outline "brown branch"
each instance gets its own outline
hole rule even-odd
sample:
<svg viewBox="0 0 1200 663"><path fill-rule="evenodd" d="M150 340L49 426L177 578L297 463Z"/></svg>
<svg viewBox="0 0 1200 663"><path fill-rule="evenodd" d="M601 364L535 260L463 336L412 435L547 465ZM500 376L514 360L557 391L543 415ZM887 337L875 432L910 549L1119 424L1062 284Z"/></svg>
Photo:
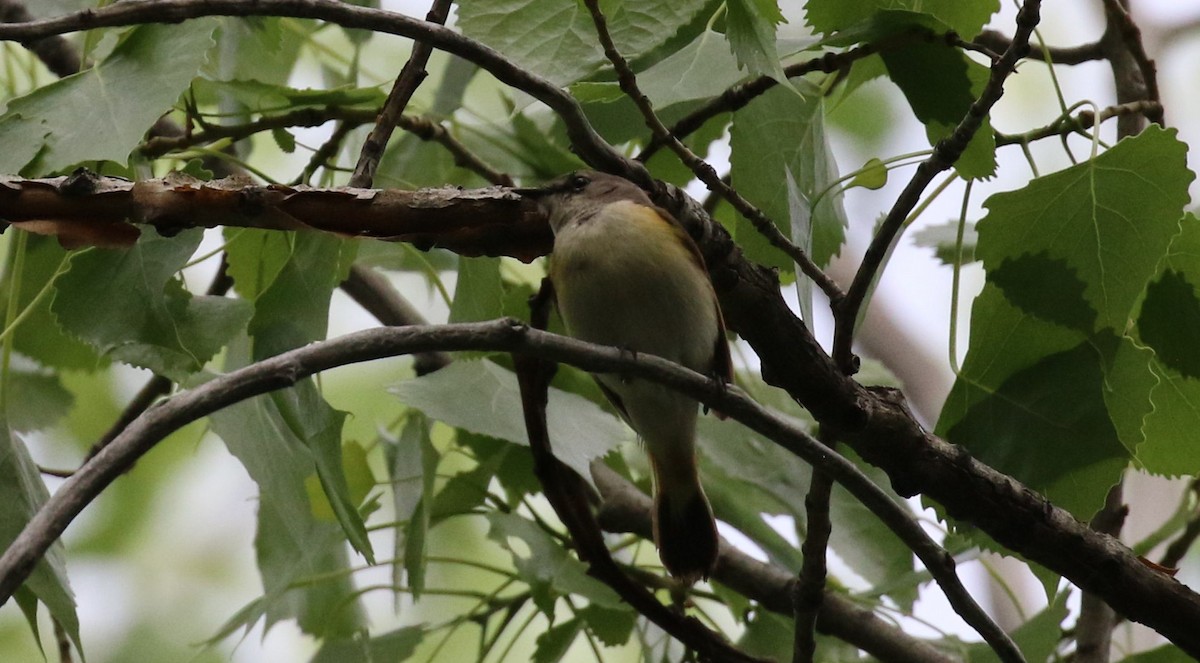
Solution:
<svg viewBox="0 0 1200 663"><path fill-rule="evenodd" d="M709 120L723 113L736 111L744 107L753 100L779 84L775 78L764 75L745 82L734 85L679 120L669 128L667 136L654 135L646 146L637 156L636 160L645 163L666 144L670 135L681 140L698 130ZM895 44L867 44L839 53L829 52L806 61L789 65L783 70L786 77L793 78L816 72L831 73L842 71L858 60L902 42L897 40Z"/></svg>
<svg viewBox="0 0 1200 663"><path fill-rule="evenodd" d="M1145 118L1154 124L1163 124L1161 100L1157 79L1157 70L1154 61L1148 56L1142 41L1140 29L1131 17L1126 6L1128 0L1103 0L1106 20L1106 30L1100 41L1109 62L1113 69L1117 93L1117 102L1122 103L1144 99L1156 103L1157 112L1148 113ZM1126 134L1131 135L1140 132L1141 128L1132 118L1121 118L1121 122L1127 127Z"/></svg>
<svg viewBox="0 0 1200 663"><path fill-rule="evenodd" d="M859 648L880 660L902 663L948 663L953 659L926 642L908 635L902 630L852 602L836 591L824 590L817 619L817 628L820 632L840 639ZM796 578L786 570L752 558L721 538L717 563L713 571L712 578L775 613L789 617L793 615L792 602ZM592 461L591 474L602 499L597 515L600 524L607 532L634 533L646 539L652 538L651 500L635 486L600 461Z"/></svg>
<svg viewBox="0 0 1200 663"><path fill-rule="evenodd" d="M634 102L654 136L663 141L696 176L713 192L718 192L768 240L771 245L782 251L834 302L841 301L842 292L835 282L799 247L792 243L766 215L723 180L713 167L688 149L678 138L674 137L657 116L649 100L638 87L635 74L617 50L609 33L606 20L600 10L598 0L584 0L592 16L601 45L617 73L620 88Z"/></svg>
<svg viewBox="0 0 1200 663"><path fill-rule="evenodd" d="M377 114L370 109L335 106L302 108L277 115L266 116L248 123L225 125L206 125L203 130L187 133L182 132L153 136L138 146L137 150L141 155L151 158L160 157L172 152L227 139L237 142L261 132L284 128L301 127L316 127L335 120L347 123L354 127L373 121Z"/></svg>
<svg viewBox="0 0 1200 663"><path fill-rule="evenodd" d="M394 129L417 88L427 76L425 68L433 49L428 43L418 41L413 44L409 59L402 68L387 98L374 127L363 144L358 162L348 184L353 187L368 188L372 186L376 169ZM444 24L449 14L451 0L434 0L425 21L436 24Z"/></svg>
<svg viewBox="0 0 1200 663"><path fill-rule="evenodd" d="M1049 61L1057 65L1076 65L1106 58L1102 44L1098 41L1071 47L1044 47L1031 43L1024 58L1044 62ZM1001 32L994 30L985 30L974 38L974 43L996 53L1001 53L1007 50L1012 45L1012 40Z"/></svg>
<svg viewBox="0 0 1200 663"><path fill-rule="evenodd" d="M530 329L516 321L504 320L481 323L373 329L306 346L220 377L155 405L69 480L43 506L0 559L0 601L10 596L39 558L78 513L130 463L175 429L243 399L293 385L296 381L332 367L414 352L476 350L528 353L593 372L625 374L661 383L724 413L826 471L882 518L895 511L877 511L876 500L894 502L870 483L854 479L860 470L789 422L762 408L738 389L717 382L659 358L586 343ZM891 391L876 394L880 403L893 402L893 407L873 406L868 418L873 442L852 434L844 438L869 460L884 460L890 471L908 471L891 477L897 487L905 480L922 485L930 496L942 503L950 516L973 522L999 543L1067 578L1086 591L1096 592L1126 616L1150 626L1190 654L1200 654L1200 597L1167 575L1150 568L1114 539L1093 531L1013 479L986 467L960 449L924 433L915 444L911 415L901 415Z"/></svg>
<svg viewBox="0 0 1200 663"><path fill-rule="evenodd" d="M1120 104L1102 109L1098 115L1090 110L1084 110L1075 115L1066 115L1047 125L1019 134L1007 134L996 132L996 146L1003 146L1028 143L1046 138L1083 132L1102 122L1112 118L1133 115L1147 115L1161 112L1161 103L1144 100L1139 100Z"/></svg>
<svg viewBox="0 0 1200 663"><path fill-rule="evenodd" d="M626 158L601 138L591 125L578 102L559 86L518 66L499 52L443 26L384 10L361 7L333 0L182 0L128 0L45 20L0 25L0 40L27 41L82 30L150 23L173 23L206 16L275 16L323 20L343 27L369 30L414 39L477 64L503 83L524 91L548 106L562 118L569 138L580 157L595 168L624 176L646 186L652 182L644 166Z"/></svg>
<svg viewBox="0 0 1200 663"><path fill-rule="evenodd" d="M1099 596L1086 592L1082 595L1080 615L1076 623L1075 634L1077 646L1075 654L1075 663L1106 663L1110 660L1112 631L1116 623L1114 611ZM1093 530L1115 537L1119 535L1128 512L1128 507L1123 504L1123 486L1119 483L1107 493L1104 506L1091 521L1090 526Z"/></svg>
<svg viewBox="0 0 1200 663"><path fill-rule="evenodd" d="M348 278L340 284L341 289L382 324L386 326L407 326L428 324L422 315L395 289L387 278L375 270L357 264L352 266ZM447 366L452 361L450 356L443 352L423 352L414 354L414 372L419 376L429 374Z"/></svg>
<svg viewBox="0 0 1200 663"><path fill-rule="evenodd" d="M889 248L902 228L906 218L919 201L921 195L937 174L952 167L1003 92L1004 82L1027 51L1029 40L1040 19L1040 0L1026 0L1018 13L1016 34L999 60L993 63L989 80L981 94L951 135L939 141L930 157L923 161L889 211L864 255L862 262L844 299L835 306L834 360L843 373L852 374L857 371L857 360L852 351L854 328L859 311L876 276L882 269Z"/></svg>
<svg viewBox="0 0 1200 663"><path fill-rule="evenodd" d="M795 585L793 596L794 622L793 663L812 663L816 649L815 629L817 620L825 593L827 569L826 564L827 549L832 527L830 519L830 501L833 484L832 477L820 470L813 468L809 488L805 498L806 530L802 545L803 563ZM833 449L837 441L822 430L818 438Z"/></svg>
<svg viewBox="0 0 1200 663"><path fill-rule="evenodd" d="M93 178L93 184L84 192L66 185L76 179L65 177L38 179L10 178L0 175L0 207L7 222L56 221L64 231L76 224L116 231L127 219L169 232L185 228L227 226L282 230L321 230L348 236L410 242L423 250L439 246L466 255L506 255L528 261L548 252L553 240L547 222L536 205L502 189L463 190L453 187L412 191L270 185L258 186L236 178L205 182L182 176L132 182L115 178Z"/></svg>

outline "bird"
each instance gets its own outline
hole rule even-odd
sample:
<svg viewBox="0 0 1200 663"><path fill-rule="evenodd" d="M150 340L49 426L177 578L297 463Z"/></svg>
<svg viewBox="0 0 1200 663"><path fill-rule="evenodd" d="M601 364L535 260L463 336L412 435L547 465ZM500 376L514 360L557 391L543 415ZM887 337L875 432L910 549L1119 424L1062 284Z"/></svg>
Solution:
<svg viewBox="0 0 1200 663"><path fill-rule="evenodd" d="M534 198L548 218L554 238L549 271L556 306L568 336L641 354L655 355L726 382L732 381L732 365L721 311L701 253L681 224L669 213L653 203L645 191L627 179L595 171L574 171L540 187L519 189L521 195ZM654 485L653 538L665 569L688 586L711 575L718 555L718 535L712 509L699 478L695 441L699 402L655 382L616 373L592 374L603 393L643 442L650 462Z"/></svg>

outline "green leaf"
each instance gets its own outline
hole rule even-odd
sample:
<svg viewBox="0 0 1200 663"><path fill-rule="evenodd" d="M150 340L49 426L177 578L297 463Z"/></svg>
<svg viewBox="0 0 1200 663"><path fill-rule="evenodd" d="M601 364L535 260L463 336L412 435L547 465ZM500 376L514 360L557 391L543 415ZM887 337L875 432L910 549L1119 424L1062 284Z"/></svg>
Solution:
<svg viewBox="0 0 1200 663"><path fill-rule="evenodd" d="M251 308L247 302L221 297L191 295L175 275L198 246L203 231L196 229L170 239L147 233L133 248L118 250L94 250L74 257L68 272L59 279L51 310L65 330L115 359L179 380L201 369L250 320Z"/></svg>
<svg viewBox="0 0 1200 663"><path fill-rule="evenodd" d="M737 60L738 67L748 69L751 74L771 76L785 87L791 86L782 68L776 42L776 30L779 23L786 22L775 0L730 0L726 3L727 9L726 26L729 45Z"/></svg>
<svg viewBox="0 0 1200 663"><path fill-rule="evenodd" d="M626 606L616 609L612 609L596 605L589 605L579 610L577 614L584 622L589 632L599 639L606 647L616 647L626 644L630 639L639 614L634 610Z"/></svg>
<svg viewBox="0 0 1200 663"><path fill-rule="evenodd" d="M592 18L582 3L553 0L464 0L458 4L458 26L466 36L476 39L503 53L522 67L533 71L560 85L573 82L596 70L607 62L597 40ZM705 0L684 0L669 3L656 0L625 0L602 3L609 30L618 51L629 61L651 51L671 38L705 7Z"/></svg>
<svg viewBox="0 0 1200 663"><path fill-rule="evenodd" d="M746 630L738 641L738 648L750 655L762 657L772 660L791 660L793 652L794 621L765 610L756 610L752 618L747 621Z"/></svg>
<svg viewBox="0 0 1200 663"><path fill-rule="evenodd" d="M952 266L957 263L963 265L976 261L975 250L978 237L975 224L968 222L963 229L963 237L961 263L958 259L958 221L950 221L942 224L926 226L911 234L914 243L918 246L934 249L935 257L944 264Z"/></svg>
<svg viewBox="0 0 1200 663"><path fill-rule="evenodd" d="M898 49L885 50L881 55L891 79L903 92L918 119L925 124L928 137L931 145L951 135L959 123L967 114L977 96L984 90L989 74L987 68L966 57L963 53L942 43L917 42ZM985 119L954 166L957 172L964 178L973 179L991 176L995 171L995 138L989 122Z"/></svg>
<svg viewBox="0 0 1200 663"><path fill-rule="evenodd" d="M407 525L395 527L394 550L403 552L403 563L393 565L393 583L398 586L404 586L407 575L407 584L413 591L414 599L418 597L424 586L426 563L426 539L430 525L430 514L439 457L432 443L429 426L424 417L415 414L410 416L395 444L387 446L395 516L398 521L408 521Z"/></svg>
<svg viewBox="0 0 1200 663"><path fill-rule="evenodd" d="M726 89L746 76L739 68L722 35L707 29L690 43L638 75L639 88L650 98L656 108L664 108L681 102L703 100L719 95ZM596 83L588 85L609 85L616 87L616 83ZM577 84L571 88L573 92L580 86L585 84Z"/></svg>
<svg viewBox="0 0 1200 663"><path fill-rule="evenodd" d="M1196 363L1195 348L1189 344L1200 343L1200 329L1190 326L1198 306L1193 284L1200 281L1200 220L1188 213L1183 219L1181 232L1172 243L1158 274L1147 288L1135 329L1139 341L1147 345L1155 353L1149 367L1158 380L1147 398L1154 406L1144 422L1145 443L1138 447L1138 461L1149 471L1169 475L1184 475L1200 473L1200 450L1191 440L1190 431L1200 424L1200 412L1196 412L1195 403L1200 402L1200 378L1192 374Z"/></svg>
<svg viewBox="0 0 1200 663"><path fill-rule="evenodd" d="M781 228L784 237L792 237L787 191L788 171L796 175L798 188L811 201L838 179L837 167L824 129L822 96L816 88L802 81L795 81L804 98L789 90L778 88L770 90L748 106L734 113L731 131L732 184ZM812 210L813 244L812 258L820 265L825 265L839 251L844 239L846 217L839 195L825 195L818 200L816 209ZM790 271L794 268L783 253L771 247L750 223L739 217L734 230L735 237L750 259Z"/></svg>
<svg viewBox="0 0 1200 663"><path fill-rule="evenodd" d="M305 482L318 471L313 453L279 411L276 400L263 395L223 409L211 415L212 428L259 486L259 524L255 546L265 594L261 610L269 625L277 621L295 618L303 631L317 635L349 637L364 624L358 600L351 600L354 588L346 572L349 564L345 547L346 535L341 525L316 516ZM235 352L231 348L231 359L245 358L245 348ZM319 582L308 582L311 577L325 578Z"/></svg>
<svg viewBox="0 0 1200 663"><path fill-rule="evenodd" d="M403 403L453 427L523 445L528 444L518 385L514 374L489 360L458 362L429 375L399 383L390 389ZM606 453L630 435L616 418L582 397L551 388L547 410L549 435L556 457L590 481L588 466L591 459Z"/></svg>
<svg viewBox="0 0 1200 663"><path fill-rule="evenodd" d="M218 47L213 51L208 69L212 73L204 80L223 81L238 80L263 84L285 84L298 59L299 51L306 42L305 37L317 28L317 24L274 17L254 17L239 19L229 19L222 22L216 34Z"/></svg>
<svg viewBox="0 0 1200 663"><path fill-rule="evenodd" d="M909 10L923 13L935 17L966 39L970 39L977 35L1000 6L999 0L862 0L851 2L840 0L810 0L806 5L808 23L818 32L831 33L849 28L862 21L868 20L883 10Z"/></svg>
<svg viewBox="0 0 1200 663"><path fill-rule="evenodd" d="M875 190L882 188L888 182L888 171L885 165L880 159L873 157L863 165L846 187L860 187Z"/></svg>
<svg viewBox="0 0 1200 663"><path fill-rule="evenodd" d="M535 494L541 491L541 485L534 473L532 455L527 448L502 440L480 435L476 435L460 429L456 431L457 443L471 449L474 456L480 464L478 469L488 468L490 472L489 477L493 476L498 480L505 491L509 504L516 506L524 496ZM488 488L487 480L481 478L481 482L476 490L477 494L484 494ZM458 475L452 481L463 475Z"/></svg>
<svg viewBox="0 0 1200 663"><path fill-rule="evenodd" d="M100 357L90 345L64 332L51 310L52 297L43 297L15 331L13 343L14 349L47 367L74 370L94 370L108 364L107 359ZM23 272L20 278L17 306L19 310L25 310L71 255L59 245L55 237L30 235L27 239ZM4 279L0 286L0 294L6 302L11 296L13 275L11 270L5 270ZM61 286L56 282L55 293Z"/></svg>
<svg viewBox="0 0 1200 663"><path fill-rule="evenodd" d="M470 322L500 318L503 314L504 288L500 272L500 258L480 257L461 257L459 263L458 274L453 301L450 308L449 323Z"/></svg>
<svg viewBox="0 0 1200 663"><path fill-rule="evenodd" d="M420 625L400 628L381 635L370 637L366 639L334 640L325 642L311 660L311 663L378 663L384 661L403 661L412 656L423 640L426 632L425 627Z"/></svg>
<svg viewBox="0 0 1200 663"><path fill-rule="evenodd" d="M1043 661L1052 660L1062 636L1062 625L1069 613L1067 602L1070 592L1062 591L1055 596L1049 605L1017 628L1010 635L1028 661ZM976 643L969 646L967 660L971 663L992 663L1001 661L992 648L985 643Z"/></svg>
<svg viewBox="0 0 1200 663"><path fill-rule="evenodd" d="M288 111L306 107L327 107L331 106L372 108L380 106L386 98L386 93L377 87L360 88L349 86L341 86L329 88L295 88L285 85L286 81L269 83L258 80L221 80L199 79L194 82L192 89L199 103L216 103L220 100L231 100L251 113Z"/></svg>
<svg viewBox="0 0 1200 663"><path fill-rule="evenodd" d="M0 154L0 173L41 173L61 170L80 162L105 160L124 164L149 127L171 108L204 63L212 43L212 33L219 23L214 19L199 19L173 25L151 24L138 27L129 32L113 52L95 67L41 87L26 96L11 101L0 120L0 144L7 146Z"/></svg>
<svg viewBox="0 0 1200 663"><path fill-rule="evenodd" d="M1200 301L1195 287L1184 273L1168 269L1148 286L1138 319L1138 330L1141 340L1154 350L1157 360L1164 366L1188 379L1200 379L1200 349L1195 344L1197 333L1200 328Z"/></svg>
<svg viewBox="0 0 1200 663"><path fill-rule="evenodd" d="M1132 316L1132 310L1176 233L1193 176L1185 167L1186 145L1178 141L1174 131L1152 127L1135 137L1124 140L1097 158L1034 180L1021 190L996 194L985 202L989 214L978 223L979 239L977 253L990 275L1005 261L1029 254L1044 254L1047 259L1062 261L1077 279L1022 284L1004 289L1007 296L1017 303L1050 297L1064 300L1080 280L1084 283L1083 299L1097 313L1093 327L1080 329L1086 333L1106 328L1123 335ZM1032 286L1047 293L1024 293Z"/></svg>
<svg viewBox="0 0 1200 663"><path fill-rule="evenodd" d="M557 663L562 660L582 629L582 621L578 618L573 618L547 629L536 638L536 648L532 659L533 663Z"/></svg>
<svg viewBox="0 0 1200 663"><path fill-rule="evenodd" d="M271 135L277 146L283 152L289 154L294 153L296 149L296 139L290 132L282 128L275 128L271 130Z"/></svg>
<svg viewBox="0 0 1200 663"><path fill-rule="evenodd" d="M72 409L74 396L63 386L59 375L41 369L18 355L12 358L8 375L6 402L10 428L15 431L26 432L50 427Z"/></svg>
<svg viewBox="0 0 1200 663"><path fill-rule="evenodd" d="M488 536L512 554L514 565L520 577L530 585L538 608L548 615L552 615L556 597L576 594L588 599L592 604L616 610L624 604L613 590L588 574L584 564L568 554L559 541L552 538L534 522L513 513L488 512L486 517L490 525Z"/></svg>
<svg viewBox="0 0 1200 663"><path fill-rule="evenodd" d="M0 548L7 549L32 517L44 504L49 497L49 493L24 441L14 432L10 430L7 421L0 420ZM22 586L48 608L52 617L61 624L78 651L82 651L79 627L74 598L67 576L65 556L61 542L56 541L36 565ZM19 600L28 617L33 603L28 594Z"/></svg>
<svg viewBox="0 0 1200 663"><path fill-rule="evenodd" d="M1006 259L988 273L988 281L1001 289L1012 304L1044 320L1086 333L1094 328L1096 314L1084 300L1085 284L1063 260L1051 258L1046 252L1035 254L1028 254ZM1052 283L1055 287L1043 287L1048 283Z"/></svg>
<svg viewBox="0 0 1200 663"><path fill-rule="evenodd" d="M806 515L804 503L809 487L811 468L775 444L765 441L735 422L703 416L699 422L698 435L703 482L713 502L717 516L739 528L774 559L790 568L799 563L799 551L763 522L761 514L790 515L796 520L798 532L804 532ZM912 572L913 562L907 548L880 520L838 485L831 496L831 514L836 524L831 535L830 546L847 565L873 586L884 584ZM877 470L863 463L857 465L880 485L888 485L886 478ZM847 457L855 458L847 449L840 449ZM738 513L737 509L747 509L751 514Z"/></svg>
<svg viewBox="0 0 1200 663"><path fill-rule="evenodd" d="M965 447L983 462L1022 481L1083 520L1089 519L1102 504L1108 490L1119 478L1130 458L1110 419L1105 398L1104 351L1075 333L1036 319L1013 306L990 284L975 302L971 323L972 335L971 348L942 413L936 430L950 441Z"/></svg>
<svg viewBox="0 0 1200 663"><path fill-rule="evenodd" d="M251 301L256 300L260 294L269 289L286 266L293 253L294 234L267 230L226 228L224 232L226 241L227 272L234 282L234 289L244 298Z"/></svg>

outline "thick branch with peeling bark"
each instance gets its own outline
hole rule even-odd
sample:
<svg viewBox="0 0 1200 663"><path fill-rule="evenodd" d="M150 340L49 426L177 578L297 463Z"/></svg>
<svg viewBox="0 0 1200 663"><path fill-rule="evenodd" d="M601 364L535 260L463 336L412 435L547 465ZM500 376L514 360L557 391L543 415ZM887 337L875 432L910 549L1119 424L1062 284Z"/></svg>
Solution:
<svg viewBox="0 0 1200 663"><path fill-rule="evenodd" d="M528 261L547 253L553 241L549 228L535 204L503 189L462 190L454 187L413 191L342 188L321 189L304 186L255 185L238 178L206 182L180 176L134 182L112 178L61 177L30 180L0 176L0 217L11 223L49 222L60 224L30 229L51 234L68 234L72 228L90 228L97 232L117 234L127 222L152 225L166 234L183 228L227 226L280 230L320 230L350 236L409 242L422 249L445 248L464 255L506 255Z"/></svg>

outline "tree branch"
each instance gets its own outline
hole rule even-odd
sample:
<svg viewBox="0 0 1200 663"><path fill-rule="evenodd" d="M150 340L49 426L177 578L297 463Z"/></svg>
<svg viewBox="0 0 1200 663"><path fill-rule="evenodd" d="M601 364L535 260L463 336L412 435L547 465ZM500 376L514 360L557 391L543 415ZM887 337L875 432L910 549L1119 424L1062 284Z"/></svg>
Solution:
<svg viewBox="0 0 1200 663"><path fill-rule="evenodd" d="M1049 61L1057 65L1077 65L1105 58L1104 50L1099 41L1072 47L1043 47L1031 43L1025 58L1031 60L1043 62ZM1009 49L1013 40L997 30L984 30L972 40L977 44L994 52L1001 53Z"/></svg>
<svg viewBox="0 0 1200 663"><path fill-rule="evenodd" d="M592 16L601 45L617 73L619 84L623 92L633 100L654 136L665 143L679 158L711 191L719 193L763 235L771 245L781 250L834 302L841 301L842 292L835 282L801 249L784 236L777 226L760 210L724 181L713 167L688 149L678 138L674 137L657 116L649 100L638 87L635 74L615 47L597 0L584 0Z"/></svg>
<svg viewBox="0 0 1200 663"><path fill-rule="evenodd" d="M826 563L828 543L832 528L830 517L830 501L833 484L832 478L824 472L813 468L808 492L805 499L806 529L802 545L803 563L796 582L793 594L793 608L795 625L793 649L793 663L812 663L816 649L815 628L825 591L827 570ZM824 431L819 431L819 440L833 449L837 441Z"/></svg>
<svg viewBox="0 0 1200 663"><path fill-rule="evenodd" d="M864 255L862 263L845 298L835 309L834 360L842 371L851 374L858 370L852 348L855 322L876 274L881 270L889 248L902 228L905 219L919 201L921 195L937 174L953 166L993 106L1002 96L1004 83L1028 49L1029 40L1040 19L1040 0L1026 0L1018 13L1016 34L1001 58L993 63L989 80L984 90L951 135L939 141L930 157L923 161L888 213Z"/></svg>
<svg viewBox="0 0 1200 663"><path fill-rule="evenodd" d="M881 660L899 663L949 663L953 659L929 644L905 633L900 629L850 601L837 591L825 590L817 617L817 627L819 631L847 642ZM792 596L796 582L795 576L785 570L751 557L721 538L718 559L712 578L777 614L792 617ZM611 532L631 532L647 539L652 539L651 499L626 479L599 461L592 461L591 474L602 499L597 515L600 526Z"/></svg>
<svg viewBox="0 0 1200 663"><path fill-rule="evenodd" d="M646 186L652 184L648 172L639 164L622 156L594 130L580 106L570 94L549 81L518 66L499 52L443 26L384 10L361 7L332 0L192 0L128 0L45 20L0 25L0 39L25 42L75 31L149 23L172 23L207 16L278 16L321 20L344 27L369 30L414 39L472 62L488 71L501 82L526 92L552 109L562 118L570 139L580 157L597 169L620 175Z"/></svg>
<svg viewBox="0 0 1200 663"><path fill-rule="evenodd" d="M418 41L413 44L409 59L402 68L387 98L374 127L362 146L359 159L348 185L355 187L368 188L372 186L376 169L394 129L399 122L409 101L419 85L428 76L425 67L432 52L432 47L426 43ZM444 24L449 14L451 0L435 0L425 19L429 23Z"/></svg>
<svg viewBox="0 0 1200 663"><path fill-rule="evenodd" d="M554 240L537 204L501 189L462 190L455 187L411 191L271 185L257 186L240 177L205 182L181 175L135 182L109 177L24 179L0 176L0 207L7 222L48 221L55 223L40 230L49 234L81 227L100 233L119 231L128 219L169 232L185 228L226 226L281 230L320 230L350 236L409 242L423 250L441 246L464 255L506 255L529 261L548 252ZM77 185L83 178L89 183L86 188Z"/></svg>
<svg viewBox="0 0 1200 663"><path fill-rule="evenodd" d="M516 321L501 320L482 323L373 329L306 346L225 375L152 406L54 494L0 558L0 599L7 599L69 522L133 461L176 428L247 398L290 386L314 373L337 366L413 352L475 350L528 353L593 372L618 372L662 383L726 414L828 472L874 512L885 517L875 503L891 499L872 484L856 481L857 468L788 422L766 410L739 390L650 355L631 356L626 352L532 330ZM884 463L909 469L918 481L932 480L927 493L942 502L950 516L972 521L1001 544L1070 579L1085 590L1094 592L1132 619L1147 624L1193 655L1200 653L1200 597L1173 579L1148 567L1112 538L1091 530L1011 478L989 469L961 450L926 434L920 447L908 445L911 416L900 417L891 409L871 414L877 425L889 425L893 430L873 444L859 444L860 452L878 458L882 447L905 460ZM962 489L979 493L964 497Z"/></svg>

